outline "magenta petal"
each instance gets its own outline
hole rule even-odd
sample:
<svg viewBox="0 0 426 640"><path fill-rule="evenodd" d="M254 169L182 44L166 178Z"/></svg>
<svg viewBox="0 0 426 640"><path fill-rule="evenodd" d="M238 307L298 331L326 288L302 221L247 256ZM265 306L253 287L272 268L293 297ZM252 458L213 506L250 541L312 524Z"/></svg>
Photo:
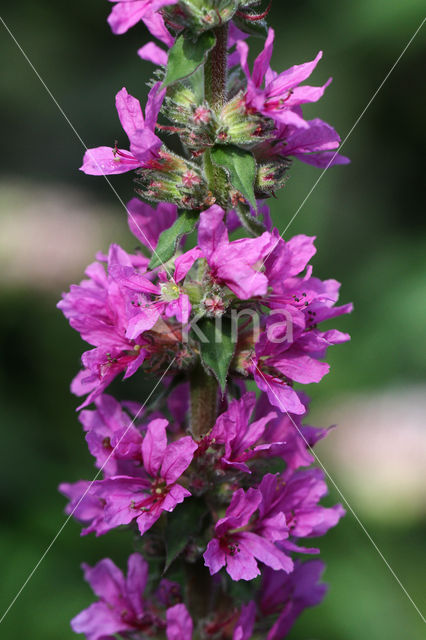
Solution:
<svg viewBox="0 0 426 640"><path fill-rule="evenodd" d="M107 175L124 173L137 168L141 164L134 158L130 157L128 158L115 154L115 150L110 147L102 147L89 149L84 153L83 164L79 169L89 175ZM127 156L131 155L128 151L119 150Z"/></svg>
<svg viewBox="0 0 426 640"><path fill-rule="evenodd" d="M174 278L177 283L184 279L196 260L198 259L201 254L201 250L197 247L192 249L177 257L175 261L175 271Z"/></svg>
<svg viewBox="0 0 426 640"><path fill-rule="evenodd" d="M184 604L177 604L167 610L166 619L167 626L166 629L167 640L192 640L193 626L192 620Z"/></svg>
<svg viewBox="0 0 426 640"><path fill-rule="evenodd" d="M163 457L161 467L161 477L165 479L168 485L175 482L189 466L192 460L194 452L198 449L198 445L190 436L186 436L168 445Z"/></svg>
<svg viewBox="0 0 426 640"><path fill-rule="evenodd" d="M239 546L239 551L233 555L228 554L226 559L227 563L226 569L231 578L236 581L243 580L252 580L261 574L253 553L243 544Z"/></svg>
<svg viewBox="0 0 426 640"><path fill-rule="evenodd" d="M133 155L139 160L141 164L148 162L152 157L156 155L162 145L162 141L157 137L153 131L148 128L144 128L144 129L136 133L131 140L130 149Z"/></svg>
<svg viewBox="0 0 426 640"><path fill-rule="evenodd" d="M93 591L98 597L103 599L112 604L119 604L124 588L124 577L122 572L110 559L106 558L97 563L93 568L85 564L83 566L85 580L89 583Z"/></svg>
<svg viewBox="0 0 426 640"><path fill-rule="evenodd" d="M153 42L149 42L138 50L138 55L143 59L151 62L156 65L167 66L168 60L168 54L160 47Z"/></svg>
<svg viewBox="0 0 426 640"><path fill-rule="evenodd" d="M144 24L152 35L159 40L165 44L170 48L174 45L175 40L166 27L164 19L161 14L152 11L144 15L143 20ZM168 3L172 5L172 2ZM179 0L175 0L176 2Z"/></svg>
<svg viewBox="0 0 426 640"><path fill-rule="evenodd" d="M287 70L278 75L274 83L274 90L275 96L279 94L294 88L294 87L302 82L309 77L322 57L322 50L317 55L314 60L299 65L295 65Z"/></svg>
<svg viewBox="0 0 426 640"><path fill-rule="evenodd" d="M333 78L329 78L329 79L323 86L319 87L304 85L300 87L295 87L291 95L286 103L287 107L293 107L305 103L309 103L318 101L323 95L326 89L330 84Z"/></svg>
<svg viewBox="0 0 426 640"><path fill-rule="evenodd" d="M327 363L321 362L309 356L296 353L292 353L288 351L283 358L275 362L275 367L283 374L292 380L304 384L308 384L320 381L329 371L330 367Z"/></svg>
<svg viewBox="0 0 426 640"><path fill-rule="evenodd" d="M144 466L147 473L153 477L157 476L159 472L167 446L167 441L166 428L169 421L162 419L155 419L150 422L148 426L147 431L142 444L142 451Z"/></svg>
<svg viewBox="0 0 426 640"><path fill-rule="evenodd" d="M273 29L269 27L268 35L263 50L256 59L254 63L253 70L253 75L252 79L255 86L260 88L269 66L272 56L275 33Z"/></svg>
<svg viewBox="0 0 426 640"><path fill-rule="evenodd" d="M126 333L126 337L134 340L143 333L150 330L156 323L160 316L159 311L153 307L145 307L141 312L132 317L129 322Z"/></svg>
<svg viewBox="0 0 426 640"><path fill-rule="evenodd" d="M101 602L96 602L72 619L71 626L75 633L84 634L88 640L103 640L107 637L113 637L120 632L133 631L132 626L125 623L120 617L115 610L110 607L107 603Z"/></svg>
<svg viewBox="0 0 426 640"><path fill-rule="evenodd" d="M239 534L240 548L244 548L260 561L275 570L282 570L289 574L293 569L293 561L281 551L271 542L265 538L251 532L244 532Z"/></svg>
<svg viewBox="0 0 426 640"><path fill-rule="evenodd" d="M169 512L173 511L176 506L184 501L185 498L191 497L190 492L179 484L173 484L170 488L161 505L162 509Z"/></svg>
<svg viewBox="0 0 426 640"><path fill-rule="evenodd" d="M146 10L147 2L144 0L138 0L140 1L117 2L113 8L107 20L114 34L121 35L140 21Z"/></svg>
<svg viewBox="0 0 426 640"><path fill-rule="evenodd" d="M162 513L162 509L158 506L155 508L153 508L149 511L144 512L138 516L137 520L136 520L140 534L143 535L155 524L160 517Z"/></svg>
<svg viewBox="0 0 426 640"><path fill-rule="evenodd" d="M165 203L159 203L155 209L138 198L132 198L127 204L128 217L128 222L130 230L141 243L152 251L156 248L160 234L174 223L177 217L177 209L176 205Z"/></svg>
<svg viewBox="0 0 426 640"><path fill-rule="evenodd" d="M241 610L241 614L235 628L232 640L249 640L252 636L254 625L256 618L256 605L254 601L250 601L248 604L243 606Z"/></svg>
<svg viewBox="0 0 426 640"><path fill-rule="evenodd" d="M140 102L135 98L129 94L125 88L122 88L116 95L115 103L121 124L129 139L131 142L132 139L138 131L144 129L145 124Z"/></svg>
<svg viewBox="0 0 426 640"><path fill-rule="evenodd" d="M128 567L125 590L127 598L131 604L136 615L140 615L143 613L142 596L146 587L148 579L148 573L149 569L148 564L142 556L138 553L133 553L128 560Z"/></svg>
<svg viewBox="0 0 426 640"><path fill-rule="evenodd" d="M205 565L209 568L211 576L212 575L216 574L221 568L225 566L226 562L226 557L225 553L221 547L218 538L213 538L208 544L206 550L203 555Z"/></svg>
<svg viewBox="0 0 426 640"><path fill-rule="evenodd" d="M198 231L198 244L207 260L209 260L214 251L223 243L227 243L228 239L228 236L225 224L223 222L224 211L218 205L214 205L207 210L201 213Z"/></svg>
<svg viewBox="0 0 426 640"><path fill-rule="evenodd" d="M305 154L293 153L292 155L301 161L314 166L325 169L331 166L340 165L345 165L351 162L349 158L340 154L336 152L328 151L316 153L310 154Z"/></svg>
<svg viewBox="0 0 426 640"><path fill-rule="evenodd" d="M281 381L277 381L270 376L266 376L256 370L254 376L256 382L259 388L267 393L269 401L273 406L278 407L281 411L299 415L305 414L306 410L293 388L286 384L282 384Z"/></svg>

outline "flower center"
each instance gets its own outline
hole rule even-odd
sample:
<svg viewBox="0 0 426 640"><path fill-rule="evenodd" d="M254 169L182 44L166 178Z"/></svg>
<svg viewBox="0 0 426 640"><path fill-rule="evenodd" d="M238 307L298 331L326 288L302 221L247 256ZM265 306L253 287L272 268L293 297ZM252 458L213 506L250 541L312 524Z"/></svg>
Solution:
<svg viewBox="0 0 426 640"><path fill-rule="evenodd" d="M171 282L160 283L161 297L162 301L170 302L178 299L180 295L180 291L179 287L175 282Z"/></svg>

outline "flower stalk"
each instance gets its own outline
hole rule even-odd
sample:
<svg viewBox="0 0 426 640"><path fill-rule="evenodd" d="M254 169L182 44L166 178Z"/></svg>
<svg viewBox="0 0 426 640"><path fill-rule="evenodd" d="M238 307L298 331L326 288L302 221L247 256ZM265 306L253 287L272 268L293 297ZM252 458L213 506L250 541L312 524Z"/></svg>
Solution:
<svg viewBox="0 0 426 640"><path fill-rule="evenodd" d="M227 98L228 48L228 23L214 29L216 38L216 44L208 56L204 69L204 84L205 100L215 113L218 114L225 104ZM227 178L224 170L213 164L210 150L206 149L204 156L204 168L210 190L217 203L221 206L226 209L229 198L227 192Z"/></svg>
<svg viewBox="0 0 426 640"><path fill-rule="evenodd" d="M214 376L207 373L201 363L197 363L190 375L191 421L191 431L193 436L196 441L200 441L213 427L216 421L218 406L218 384Z"/></svg>
<svg viewBox="0 0 426 640"><path fill-rule="evenodd" d="M305 120L302 104L319 100L326 88L304 85L322 55L279 74L270 68L274 31L267 28L259 0L147 0L131 3L115 0L108 21L114 33L122 33L141 20L169 51L152 42L139 49L140 57L158 65L145 108L123 88L116 96L116 108L129 145L100 146L85 153L82 170L90 176L133 172L137 195L127 204L129 228L142 247L133 254L114 244L85 270L87 278L64 294L58 306L90 347L82 356L82 369L72 382L71 391L82 398L79 417L98 471L97 480L61 484L60 490L69 500L68 510L84 525L83 534L103 535L121 525L141 537L140 552L130 555L126 574L109 559L100 560L94 567L82 567L99 600L72 619L72 629L92 640L115 637L127 640L155 637L170 640L283 640L304 608L320 603L327 589L320 579L324 567L320 560L300 561L300 554L320 552L307 545L336 525L345 512L341 505L325 507L319 501L328 493L323 472L313 465L312 447L329 431L304 425L309 403L301 385L319 382L328 372L327 347L349 341L347 333L322 327L322 322L350 312L351 304L337 306L340 285L334 280L322 281L312 276L311 259L315 253L314 239L302 234L285 241L273 227L266 200L284 186L293 158L321 167L348 162L336 152L340 139L332 127L319 119ZM149 407L138 396L121 403L108 393L109 384L120 376L154 375L163 388ZM264 49L249 70L247 39L253 29L267 34ZM172 152L166 145L167 135L178 135L184 154ZM231 584L241 580L250 583L243 599ZM157 124L160 112L170 124ZM196 246L185 245L192 232Z"/></svg>

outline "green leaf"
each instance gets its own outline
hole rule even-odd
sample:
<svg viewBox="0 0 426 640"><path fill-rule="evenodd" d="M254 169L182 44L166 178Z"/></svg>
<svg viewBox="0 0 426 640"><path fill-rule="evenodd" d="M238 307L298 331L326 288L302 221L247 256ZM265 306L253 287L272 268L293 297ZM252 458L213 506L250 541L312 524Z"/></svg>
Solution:
<svg viewBox="0 0 426 640"><path fill-rule="evenodd" d="M256 163L253 154L234 145L216 145L211 151L211 156L213 163L224 168L233 187L242 193L242 194L256 211L257 205L254 192L254 184L256 173Z"/></svg>
<svg viewBox="0 0 426 640"><path fill-rule="evenodd" d="M167 526L165 531L166 561L164 571L165 573L172 563L184 549L188 543L190 538L197 536L201 529L203 519L207 511L205 503L201 500L197 498L192 497L188 498L171 513L167 515Z"/></svg>
<svg viewBox="0 0 426 640"><path fill-rule="evenodd" d="M202 336L195 332L193 324L193 335L196 334L199 341L200 349L200 353L203 364L211 370L217 379L223 392L225 388L230 364L234 354L236 345L233 339L232 330L232 321L228 318L215 319L203 317L197 324L197 327Z"/></svg>
<svg viewBox="0 0 426 640"><path fill-rule="evenodd" d="M184 211L178 218L174 224L169 228L162 232L159 238L158 244L149 264L149 269L154 269L172 258L179 243L183 235L192 232L200 214L192 211Z"/></svg>
<svg viewBox="0 0 426 640"><path fill-rule="evenodd" d="M208 53L214 46L216 42L216 35L210 30L201 34L196 41L181 34L169 52L167 71L164 81L164 86L170 85L191 75L206 61Z"/></svg>

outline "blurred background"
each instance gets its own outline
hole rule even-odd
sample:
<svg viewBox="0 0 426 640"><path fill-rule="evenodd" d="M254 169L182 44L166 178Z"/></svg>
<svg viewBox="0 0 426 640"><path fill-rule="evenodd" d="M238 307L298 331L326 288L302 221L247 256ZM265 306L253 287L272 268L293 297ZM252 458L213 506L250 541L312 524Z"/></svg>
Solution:
<svg viewBox="0 0 426 640"><path fill-rule="evenodd" d="M424 610L426 592L422 586L425 530L424 471L426 459L425 413L426 242L424 208L425 27L418 35L344 147L353 164L328 170L297 216L285 237L301 232L317 236L318 254L314 260L315 275L342 280L342 302L354 301L355 313L332 324L352 334L352 341L330 352L332 371L322 384L309 390L313 399L311 422L319 426L340 425L318 449L318 455L418 606ZM69 382L78 369L83 344L54 306L63 290L81 279L84 267L113 240L132 250L135 244L127 229L125 211L104 180L79 173L83 147L4 28L0 25L1 66L0 70L2 141L0 184L0 415L2 439L0 473L2 578L0 584L1 611L6 608L64 521L64 500L55 490L60 481L93 477L93 468L75 412L77 400L69 394ZM106 22L110 3L78 0L60 5L50 0L22 0L4 7L3 18L88 147L124 140L114 107L114 94L123 86L144 102L152 67L138 58L135 51L149 38L143 24L121 37L113 37ZM320 48L326 52L311 81L319 85L332 75L334 79L324 98L305 113L332 123L344 138L420 23L425 10L422 0L359 0L352 2L305 0L291 3L275 0L270 17L278 35L273 64L278 71L313 58ZM330 592L322 607L307 612L290 633L295 640L421 640L423 628L421 619L350 512L341 525L321 542ZM1 626L1 636L10 640L66 640L73 637L68 620L93 599L78 566L109 555L120 564L128 554L128 536L117 531L98 539L79 537L80 525L69 522ZM275 224L283 230L320 175L316 168L295 163L286 187L272 204ZM128 174L111 179L125 203L133 194ZM145 395L149 389L137 378L133 392ZM331 486L330 503L340 498Z"/></svg>

